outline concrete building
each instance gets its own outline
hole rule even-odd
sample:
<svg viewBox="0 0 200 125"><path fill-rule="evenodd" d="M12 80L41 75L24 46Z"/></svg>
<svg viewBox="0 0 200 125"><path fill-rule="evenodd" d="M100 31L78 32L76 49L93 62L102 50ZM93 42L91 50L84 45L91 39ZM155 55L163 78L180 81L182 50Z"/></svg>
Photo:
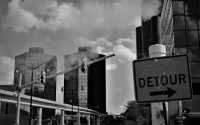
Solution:
<svg viewBox="0 0 200 125"><path fill-rule="evenodd" d="M64 77L64 103L70 104L82 107L87 107L87 108L95 110L102 113L106 113L106 77L105 60L94 64L90 65L87 67L85 72L82 72L81 69L78 69L65 74ZM70 54L65 56L65 69L68 69L74 66L80 65L82 61L81 60L85 57L87 61L91 61L105 56L103 55L92 52L92 48L88 47L80 47L77 52Z"/></svg>

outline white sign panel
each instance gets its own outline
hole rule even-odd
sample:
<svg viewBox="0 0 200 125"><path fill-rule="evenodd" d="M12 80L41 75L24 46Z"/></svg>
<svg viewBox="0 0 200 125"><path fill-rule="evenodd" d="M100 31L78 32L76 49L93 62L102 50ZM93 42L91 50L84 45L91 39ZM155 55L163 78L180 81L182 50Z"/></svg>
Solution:
<svg viewBox="0 0 200 125"><path fill-rule="evenodd" d="M190 73L187 55L179 55L177 56L169 56L153 58L138 60L133 61L134 81L136 98L137 102L141 103L144 102L156 102L165 101L176 100L191 99L192 97L191 81L190 77Z"/></svg>

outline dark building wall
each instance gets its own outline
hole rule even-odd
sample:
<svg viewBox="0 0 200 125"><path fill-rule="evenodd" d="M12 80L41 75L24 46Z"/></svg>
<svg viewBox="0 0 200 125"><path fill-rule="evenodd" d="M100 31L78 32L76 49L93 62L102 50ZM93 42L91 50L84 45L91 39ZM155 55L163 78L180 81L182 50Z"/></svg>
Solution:
<svg viewBox="0 0 200 125"><path fill-rule="evenodd" d="M142 22L142 26L136 28L136 37L137 51L137 55L138 59L142 58L146 58L149 57L149 46L155 44L161 43L160 36L160 18L157 16L152 17L150 20L143 20Z"/></svg>
<svg viewBox="0 0 200 125"><path fill-rule="evenodd" d="M73 71L72 71L68 73L65 73L64 76L64 103L69 104L78 105L78 69ZM78 53L74 53L70 55L66 55L65 58L65 62L64 64L65 70L78 65Z"/></svg>
<svg viewBox="0 0 200 125"><path fill-rule="evenodd" d="M88 89L91 91L88 91L88 108L93 109L102 113L106 113L106 82L106 78L105 74L106 74L105 64L105 60L91 65L88 68ZM104 55L99 55L99 58L104 57Z"/></svg>
<svg viewBox="0 0 200 125"><path fill-rule="evenodd" d="M142 36L143 40L142 38L143 45L142 43L144 50L144 58L147 57L149 57L149 53L148 49L149 45L152 45L153 44L152 37L152 33L151 20L146 20L148 21L143 21L142 24Z"/></svg>
<svg viewBox="0 0 200 125"><path fill-rule="evenodd" d="M136 45L137 55L137 59L140 59L144 57L144 47L143 49L144 45L143 47L142 34L142 27L140 26L141 27L137 27L136 30Z"/></svg>
<svg viewBox="0 0 200 125"><path fill-rule="evenodd" d="M199 103L200 105L200 50L200 1L198 0L164 0L163 6L161 14L161 23L162 43L168 47L168 53L177 55L182 54L187 54L189 58L189 62L190 66L192 82L193 92L193 96L192 100L189 100L183 101L183 108L189 108L190 111L195 112L199 112L200 110Z"/></svg>

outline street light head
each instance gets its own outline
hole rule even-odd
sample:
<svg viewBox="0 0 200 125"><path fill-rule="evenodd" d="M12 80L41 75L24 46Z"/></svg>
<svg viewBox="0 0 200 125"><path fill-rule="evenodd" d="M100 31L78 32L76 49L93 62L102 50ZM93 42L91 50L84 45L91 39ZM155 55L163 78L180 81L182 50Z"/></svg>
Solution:
<svg viewBox="0 0 200 125"><path fill-rule="evenodd" d="M43 84L47 83L46 82L46 72L45 71L41 71L41 73L40 82Z"/></svg>
<svg viewBox="0 0 200 125"><path fill-rule="evenodd" d="M87 69L87 61L85 57L81 59L81 72L85 73Z"/></svg>

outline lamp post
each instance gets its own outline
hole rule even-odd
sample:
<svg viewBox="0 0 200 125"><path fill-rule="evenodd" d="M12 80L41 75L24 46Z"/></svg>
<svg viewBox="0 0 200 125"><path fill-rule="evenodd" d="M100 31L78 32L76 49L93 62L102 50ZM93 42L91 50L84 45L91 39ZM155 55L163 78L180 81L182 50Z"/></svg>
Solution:
<svg viewBox="0 0 200 125"><path fill-rule="evenodd" d="M20 71L22 68L22 67L26 67L24 68L31 70L31 82L35 81L34 80L34 73L33 75L34 70L35 70L40 67L40 66L44 64L45 63L42 63L38 65L34 67L33 68L33 64L31 67L27 67L26 65L21 65L21 67ZM30 101L30 112L29 121L29 125L31 125L32 113L32 103L33 89L33 85L31 85L31 89L30 96L31 96ZM19 72L21 75L19 79L19 80L22 80L22 75L21 72L22 71ZM21 86L21 81L19 82L19 86ZM22 90L18 90L20 94L21 91Z"/></svg>
<svg viewBox="0 0 200 125"><path fill-rule="evenodd" d="M30 111L29 124L29 125L33 124L31 123L32 121L32 110L33 112L32 108L32 104L33 90L33 85L31 85L31 90L30 97L31 95L30 104ZM25 66L26 68L31 70L31 82L33 82L33 71L40 67L42 64L45 64L43 63L40 64L34 67L33 66L30 68Z"/></svg>
<svg viewBox="0 0 200 125"><path fill-rule="evenodd" d="M17 105L16 118L15 125L19 125L20 113L20 102L21 98L19 97L21 97L20 93L21 95L21 90L19 89L18 88L19 87L21 86L22 78L22 72L20 68L20 71L17 71L19 74L18 87L17 85L17 94L18 96L17 101Z"/></svg>
<svg viewBox="0 0 200 125"><path fill-rule="evenodd" d="M71 101L72 109L72 116L71 117L72 121L72 125L73 125L73 89L72 92L72 97L70 101Z"/></svg>

